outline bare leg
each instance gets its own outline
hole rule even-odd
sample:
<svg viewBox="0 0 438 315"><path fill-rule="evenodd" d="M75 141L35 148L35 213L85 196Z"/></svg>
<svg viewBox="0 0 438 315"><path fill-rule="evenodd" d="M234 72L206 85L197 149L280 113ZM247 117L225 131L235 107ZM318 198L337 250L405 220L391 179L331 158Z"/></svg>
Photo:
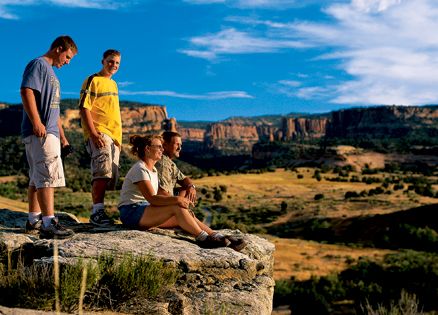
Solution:
<svg viewBox="0 0 438 315"><path fill-rule="evenodd" d="M43 216L50 216L54 215L54 188L52 187L43 187L45 188L41 188L37 189L36 193L39 206L40 206L41 210Z"/></svg>
<svg viewBox="0 0 438 315"><path fill-rule="evenodd" d="M37 196L37 191L35 186L29 186L28 189L28 200L29 212L40 213L41 211Z"/></svg>
<svg viewBox="0 0 438 315"><path fill-rule="evenodd" d="M202 230L197 223L195 219L191 214L188 209L182 208L176 205L172 205L170 206L148 206L145 210L141 219L139 223L140 227L145 228L157 227L168 221L169 219L174 218L177 224L178 225L166 226L169 227L173 227L178 226L190 234L196 236L200 234Z"/></svg>
<svg viewBox="0 0 438 315"><path fill-rule="evenodd" d="M160 228L170 228L179 227L179 225L175 217L172 217L166 221L158 226ZM195 217L194 218L198 226L209 235L213 233L214 231Z"/></svg>
<svg viewBox="0 0 438 315"><path fill-rule="evenodd" d="M99 203L103 203L105 195L107 184L109 180L110 179L94 179L92 185L92 198L93 204Z"/></svg>

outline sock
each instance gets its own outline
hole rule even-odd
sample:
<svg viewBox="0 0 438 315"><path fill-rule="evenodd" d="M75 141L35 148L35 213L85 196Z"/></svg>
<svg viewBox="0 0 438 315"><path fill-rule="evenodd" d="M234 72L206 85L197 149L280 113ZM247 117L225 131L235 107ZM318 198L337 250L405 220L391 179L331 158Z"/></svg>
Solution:
<svg viewBox="0 0 438 315"><path fill-rule="evenodd" d="M203 231L196 237L196 241L205 241L207 239L208 235L205 231Z"/></svg>
<svg viewBox="0 0 438 315"><path fill-rule="evenodd" d="M28 219L29 223L33 225L34 224L40 220L40 218L41 212L35 213L37 212L29 212L28 215Z"/></svg>
<svg viewBox="0 0 438 315"><path fill-rule="evenodd" d="M43 216L42 218L44 227L48 227L51 223L52 219L56 217L53 215L49 216Z"/></svg>
<svg viewBox="0 0 438 315"><path fill-rule="evenodd" d="M95 214L98 210L103 209L104 209L104 203L95 203L97 204L93 204L92 209L92 214Z"/></svg>

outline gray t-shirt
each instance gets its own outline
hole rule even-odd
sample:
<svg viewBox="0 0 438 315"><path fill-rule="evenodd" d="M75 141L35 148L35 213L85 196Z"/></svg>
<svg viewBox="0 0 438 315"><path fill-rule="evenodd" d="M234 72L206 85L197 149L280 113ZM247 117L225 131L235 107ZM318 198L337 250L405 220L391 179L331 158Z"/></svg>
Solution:
<svg viewBox="0 0 438 315"><path fill-rule="evenodd" d="M124 205L128 205L136 203L144 202L149 205L149 203L144 197L138 187L137 183L141 181L150 181L154 190L154 193L157 194L158 190L158 174L155 166L152 172L147 169L145 163L140 160L133 165L126 175L122 187L120 197L119 207Z"/></svg>
<svg viewBox="0 0 438 315"><path fill-rule="evenodd" d="M60 115L60 86L59 81L53 70L52 66L42 57L39 57L29 62L24 71L21 86L21 88L29 88L35 91L36 105L42 123L46 128L47 133L53 134L59 138L59 133L58 122ZM23 117L21 127L21 133L23 138L33 134L33 126L26 112L23 110Z"/></svg>

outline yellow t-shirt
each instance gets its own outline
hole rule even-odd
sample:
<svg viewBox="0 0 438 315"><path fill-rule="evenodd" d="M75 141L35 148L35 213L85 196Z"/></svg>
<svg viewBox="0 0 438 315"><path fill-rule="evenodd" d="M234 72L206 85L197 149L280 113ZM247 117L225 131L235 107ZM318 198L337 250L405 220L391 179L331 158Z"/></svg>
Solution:
<svg viewBox="0 0 438 315"><path fill-rule="evenodd" d="M117 84L114 80L94 74L86 79L82 85L80 94L79 107L88 109L91 113L93 123L97 131L104 133L111 137L117 145L121 146L122 140L122 128ZM90 133L82 118L81 121L85 139L89 138Z"/></svg>

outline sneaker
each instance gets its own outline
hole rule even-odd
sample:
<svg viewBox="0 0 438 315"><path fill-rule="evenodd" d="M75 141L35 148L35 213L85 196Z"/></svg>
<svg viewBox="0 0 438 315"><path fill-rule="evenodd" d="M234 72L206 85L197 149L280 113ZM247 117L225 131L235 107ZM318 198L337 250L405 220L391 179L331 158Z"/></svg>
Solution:
<svg viewBox="0 0 438 315"><path fill-rule="evenodd" d="M74 232L71 230L66 228L60 224L56 218L53 218L50 225L46 227L42 223L40 230L40 238L47 239L64 239L70 237L74 235Z"/></svg>
<svg viewBox="0 0 438 315"><path fill-rule="evenodd" d="M242 238L238 238L234 236L229 235L224 237L231 243L227 246L234 250L239 252L247 246L247 242Z"/></svg>
<svg viewBox="0 0 438 315"><path fill-rule="evenodd" d="M98 209L97 212L91 215L89 221L94 225L102 227L109 226L114 224L114 220L108 217L109 216L105 213L104 209Z"/></svg>
<svg viewBox="0 0 438 315"><path fill-rule="evenodd" d="M222 247L226 247L229 245L229 241L224 238L220 239L221 238L216 238L209 235L204 241L197 241L198 245L203 248L209 249Z"/></svg>
<svg viewBox="0 0 438 315"><path fill-rule="evenodd" d="M40 215L39 219L33 224L30 223L28 219L26 222L25 231L26 234L37 235L40 231L42 223L42 215Z"/></svg>

